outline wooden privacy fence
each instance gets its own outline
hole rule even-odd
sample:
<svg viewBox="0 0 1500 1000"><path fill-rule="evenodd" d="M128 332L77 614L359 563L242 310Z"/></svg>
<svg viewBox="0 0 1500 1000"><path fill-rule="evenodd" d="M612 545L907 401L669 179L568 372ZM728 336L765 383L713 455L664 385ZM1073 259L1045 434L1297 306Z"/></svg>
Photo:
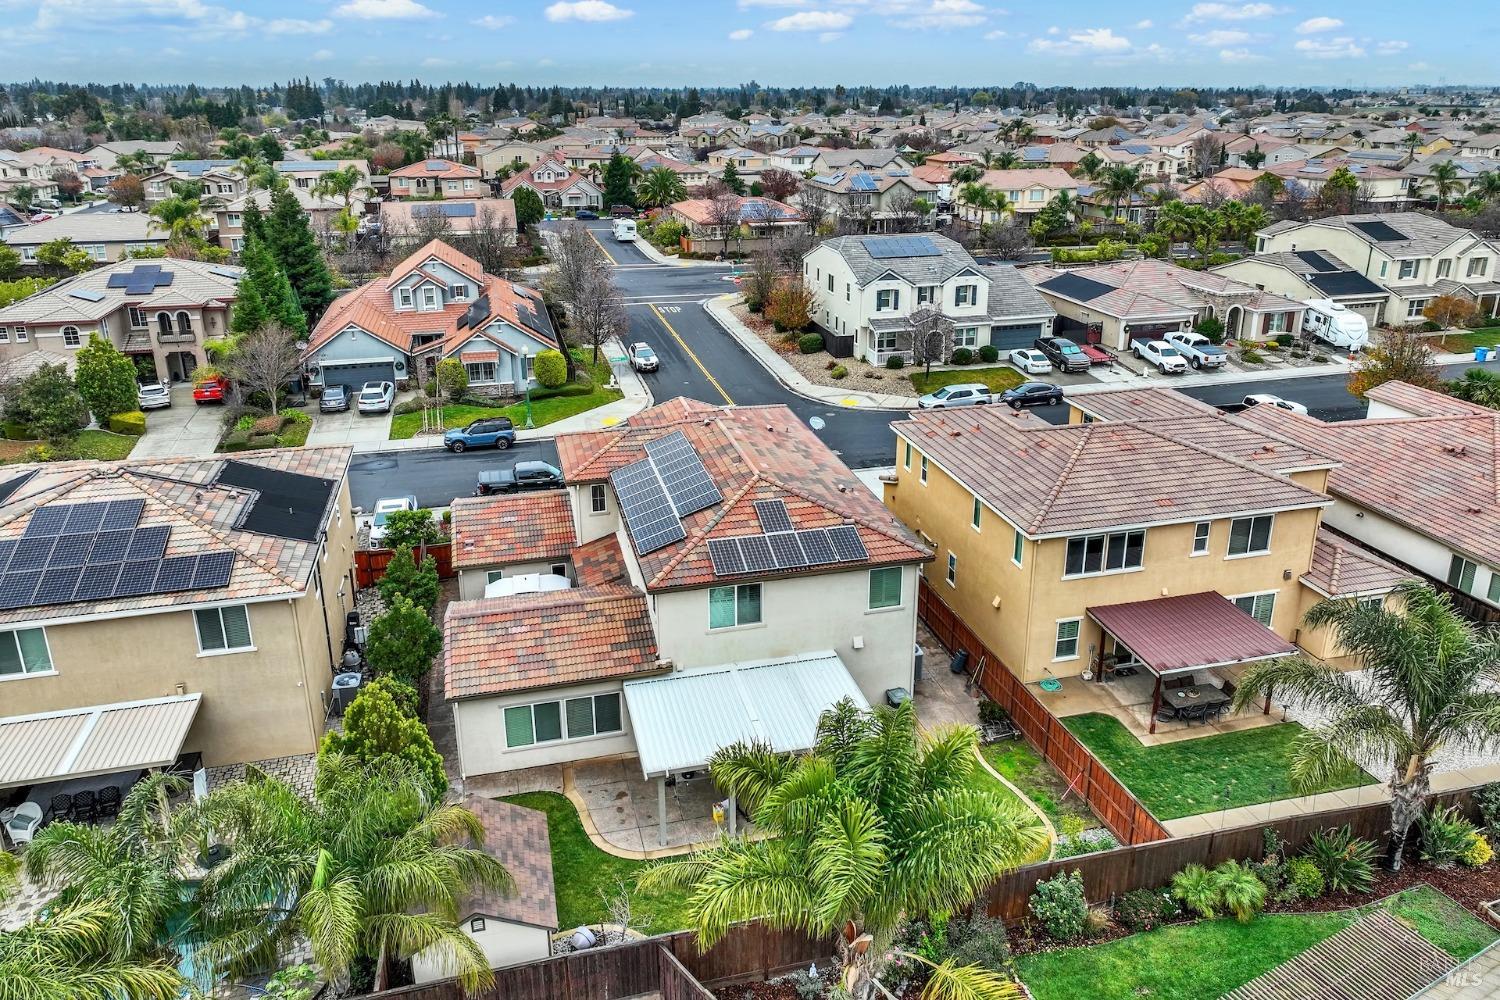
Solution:
<svg viewBox="0 0 1500 1000"><path fill-rule="evenodd" d="M1122 845L1142 844L1169 838L1168 832L1148 809L1045 707L939 596L924 579L920 583L918 614L948 651L967 650L970 670L977 670L981 659L987 663L978 681L985 695L1006 710L1026 738L1059 773L1071 789L1082 797ZM929 669L946 669L936 665Z"/></svg>
<svg viewBox="0 0 1500 1000"><path fill-rule="evenodd" d="M1260 859L1263 855L1263 831L1268 828L1277 831L1292 851L1300 850L1315 832L1349 826L1354 835L1383 844L1389 832L1390 802L1382 802L1277 819L1262 823L1121 848L1082 857L1043 862L1019 868L1001 877L989 888L981 905L990 916L1012 922L1027 916L1027 905L1036 883L1062 872L1080 871L1088 901L1104 902L1134 889L1151 889L1167 885L1174 874L1193 862L1210 868L1227 860ZM1471 788L1432 796L1432 805L1443 807L1456 805L1472 816L1476 811Z"/></svg>
<svg viewBox="0 0 1500 1000"><path fill-rule="evenodd" d="M372 586L381 578L395 554L394 549L360 549L355 552L356 585L360 590ZM452 578L457 575L452 565L452 548L451 541L427 546L425 551L435 559L439 576L443 579Z"/></svg>

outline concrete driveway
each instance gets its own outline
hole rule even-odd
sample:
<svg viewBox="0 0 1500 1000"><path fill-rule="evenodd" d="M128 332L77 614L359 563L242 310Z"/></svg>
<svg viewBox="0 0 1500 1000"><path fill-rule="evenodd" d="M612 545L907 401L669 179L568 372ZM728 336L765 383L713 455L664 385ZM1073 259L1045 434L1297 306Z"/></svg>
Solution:
<svg viewBox="0 0 1500 1000"><path fill-rule="evenodd" d="M223 432L222 421L225 406L219 404L194 404L191 384L181 384L171 387L172 407L147 411L147 430L131 453L131 459L212 456Z"/></svg>
<svg viewBox="0 0 1500 1000"><path fill-rule="evenodd" d="M360 415L352 404L350 409L342 412L322 413L312 408L313 426L306 441L308 446L348 445L360 451L370 451L390 447L389 438L392 413Z"/></svg>

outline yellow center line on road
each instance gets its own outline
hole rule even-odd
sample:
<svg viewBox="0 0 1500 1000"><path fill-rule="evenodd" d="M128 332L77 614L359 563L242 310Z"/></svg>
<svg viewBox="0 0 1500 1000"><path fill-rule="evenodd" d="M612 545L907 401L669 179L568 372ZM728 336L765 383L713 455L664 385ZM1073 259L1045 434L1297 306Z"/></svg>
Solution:
<svg viewBox="0 0 1500 1000"><path fill-rule="evenodd" d="M585 230L599 247L609 261L616 266L620 266L620 261L613 257L613 256L591 228L585 227Z"/></svg>
<svg viewBox="0 0 1500 1000"><path fill-rule="evenodd" d="M722 397L727 405L734 405L734 401L714 376L706 367L678 333L655 304L651 304L651 309L661 323Z"/></svg>

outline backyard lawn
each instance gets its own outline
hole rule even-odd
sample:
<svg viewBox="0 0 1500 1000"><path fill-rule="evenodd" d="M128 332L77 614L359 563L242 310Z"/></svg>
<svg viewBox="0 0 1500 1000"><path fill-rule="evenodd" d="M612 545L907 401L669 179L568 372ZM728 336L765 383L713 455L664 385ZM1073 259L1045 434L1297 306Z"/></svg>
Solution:
<svg viewBox="0 0 1500 1000"><path fill-rule="evenodd" d="M1435 351L1443 353L1471 353L1476 346L1494 347L1500 344L1500 327L1487 327L1459 333L1450 334L1445 337L1436 335L1431 336L1428 342Z"/></svg>
<svg viewBox="0 0 1500 1000"><path fill-rule="evenodd" d="M944 386L959 383L984 383L994 392L998 393L1021 384L1026 378L1016 368L1005 366L987 367L957 368L927 373L915 370L908 376L917 394L924 395Z"/></svg>
<svg viewBox="0 0 1500 1000"><path fill-rule="evenodd" d="M1133 1000L1148 996L1155 1000L1196 1000L1223 995L1290 959L1354 922L1357 910L1331 913L1261 915L1246 925L1227 919L1164 928L1093 947L1079 947L1017 958L1017 972L1038 1000L1060 1000L1086 996L1096 1000ZM1380 903L1413 925L1421 935L1462 961L1495 940L1497 933L1439 891L1421 885Z"/></svg>
<svg viewBox="0 0 1500 1000"><path fill-rule="evenodd" d="M103 430L87 429L79 432L70 444L48 446L52 451L51 461L80 460L112 461L127 458L140 438ZM10 464L29 461L27 453L42 442L0 440L0 464Z"/></svg>
<svg viewBox="0 0 1500 1000"><path fill-rule="evenodd" d="M611 377L610 365L602 356L598 366L590 366L591 351L573 351L574 355L592 374L593 381L589 391L573 395L547 395L548 390L533 390L531 407L534 426L540 427L620 399L623 395L618 389L606 388ZM526 405L524 400L505 407L493 407L450 404L442 408L444 429L462 427L477 419L500 416L508 416L518 428L523 426L526 418ZM391 422L390 441L413 438L422 428L422 412L394 414Z"/></svg>
<svg viewBox="0 0 1500 1000"><path fill-rule="evenodd" d="M1088 828L1100 826L1099 822L1087 805L1076 793L1064 796L1066 785L1059 774L1024 740L1009 740L982 746L981 752L991 767L1015 784L1048 816L1055 826L1060 824L1064 816L1075 816L1084 821Z"/></svg>
<svg viewBox="0 0 1500 1000"><path fill-rule="evenodd" d="M564 795L548 792L535 792L506 797L504 801L541 811L547 814L554 869L553 873L560 929L609 920L609 912L605 894L614 895L622 879L632 901L632 927L649 934L662 933L684 929L688 924L684 914L688 894L675 891L642 892L634 886L634 876L649 863L616 857L599 850L586 835L573 804Z"/></svg>
<svg viewBox="0 0 1500 1000"><path fill-rule="evenodd" d="M1352 765L1346 774L1314 790L1296 790L1291 787L1288 763L1293 742L1303 730L1299 724L1289 723L1197 738L1147 748L1115 718L1091 712L1063 719L1063 724L1090 748L1157 818L1164 821L1201 813L1279 800L1303 794L1347 788L1374 783L1375 779Z"/></svg>

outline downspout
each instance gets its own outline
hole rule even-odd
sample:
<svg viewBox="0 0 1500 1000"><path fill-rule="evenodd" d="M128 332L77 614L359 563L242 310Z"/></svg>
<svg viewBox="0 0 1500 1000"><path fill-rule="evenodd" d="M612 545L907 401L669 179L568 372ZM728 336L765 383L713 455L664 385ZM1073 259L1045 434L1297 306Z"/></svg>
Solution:
<svg viewBox="0 0 1500 1000"><path fill-rule="evenodd" d="M318 595L320 603L325 631L325 636L329 657L330 669L337 673L335 668L336 660L332 649L331 630L328 623L327 614L326 587L324 583L321 571L321 557L326 550L327 544L326 530L322 536L322 541L315 556L315 572L317 580Z"/></svg>

